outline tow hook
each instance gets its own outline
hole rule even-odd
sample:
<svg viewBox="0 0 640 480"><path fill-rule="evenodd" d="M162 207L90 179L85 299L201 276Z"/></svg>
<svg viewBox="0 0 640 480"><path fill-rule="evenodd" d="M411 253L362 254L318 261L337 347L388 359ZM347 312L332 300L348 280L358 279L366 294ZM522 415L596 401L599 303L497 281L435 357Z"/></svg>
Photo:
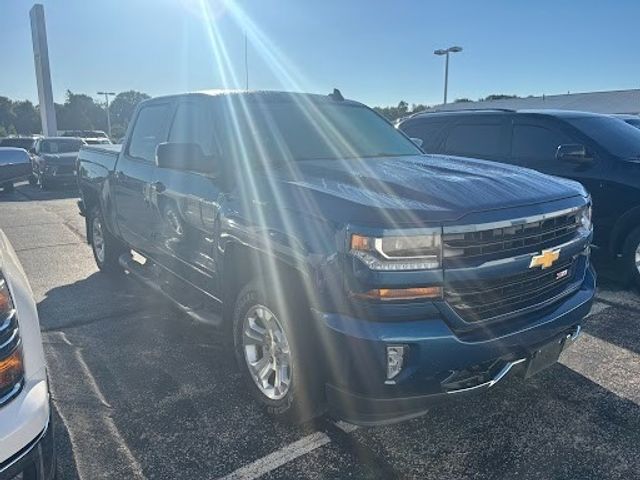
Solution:
<svg viewBox="0 0 640 480"><path fill-rule="evenodd" d="M572 342L574 342L577 340L581 333L581 327L582 326L578 325L577 326L573 328L570 332L566 334L566 340L568 340Z"/></svg>

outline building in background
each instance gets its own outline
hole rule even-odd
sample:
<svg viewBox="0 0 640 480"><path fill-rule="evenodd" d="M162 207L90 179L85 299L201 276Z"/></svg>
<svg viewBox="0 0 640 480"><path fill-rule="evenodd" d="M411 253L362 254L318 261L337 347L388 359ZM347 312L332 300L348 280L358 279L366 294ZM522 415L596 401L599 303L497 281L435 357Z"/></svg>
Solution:
<svg viewBox="0 0 640 480"><path fill-rule="evenodd" d="M548 95L483 101L450 103L432 107L427 111L473 109L510 109L514 110L531 109L551 109L574 110L608 114L640 114L640 89L580 93L556 95Z"/></svg>

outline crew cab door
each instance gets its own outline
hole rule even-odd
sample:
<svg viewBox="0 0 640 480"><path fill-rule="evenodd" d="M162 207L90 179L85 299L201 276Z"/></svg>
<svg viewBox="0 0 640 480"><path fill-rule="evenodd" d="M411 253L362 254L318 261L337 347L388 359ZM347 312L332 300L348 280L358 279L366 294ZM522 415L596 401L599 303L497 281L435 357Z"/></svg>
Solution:
<svg viewBox="0 0 640 480"><path fill-rule="evenodd" d="M115 168L113 184L114 201L117 213L116 222L119 230L124 240L135 249L146 254L150 253L150 230L153 224L150 196L151 184L155 167L155 151L158 144L166 140L167 130L172 110L172 104L167 102L145 104L138 112L129 138L119 158Z"/></svg>
<svg viewBox="0 0 640 480"><path fill-rule="evenodd" d="M157 260L166 268L179 277L215 299L219 298L219 267L216 256L218 225L218 214L223 191L220 178L215 174L202 173L181 168L159 168L155 170L152 187L152 202L156 212L152 229L154 248L158 255ZM168 143L197 144L206 158L213 162L221 159L215 136L212 103L206 97L185 98L178 102L168 137Z"/></svg>

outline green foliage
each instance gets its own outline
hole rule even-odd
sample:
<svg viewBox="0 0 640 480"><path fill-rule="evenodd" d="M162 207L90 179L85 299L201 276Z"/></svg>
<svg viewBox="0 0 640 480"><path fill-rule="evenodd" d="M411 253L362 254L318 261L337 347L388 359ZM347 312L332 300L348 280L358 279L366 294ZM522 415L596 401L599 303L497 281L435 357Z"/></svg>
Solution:
<svg viewBox="0 0 640 480"><path fill-rule="evenodd" d="M104 106L86 94L78 94L67 90L64 104L54 104L59 130L107 130L106 112ZM28 101L14 101L6 97L0 97L0 137L15 134L27 135L41 133L41 123L38 108ZM110 105L110 112L112 116L112 135L114 139L120 138L126 131L129 119L138 103L150 97L143 93L132 90L118 94Z"/></svg>
<svg viewBox="0 0 640 480"><path fill-rule="evenodd" d="M468 98L456 98L454 101L454 103L465 103L472 102L472 100Z"/></svg>
<svg viewBox="0 0 640 480"><path fill-rule="evenodd" d="M492 94L480 100L488 101L495 100L509 99L520 98L516 95L502 94Z"/></svg>
<svg viewBox="0 0 640 480"><path fill-rule="evenodd" d="M116 125L120 126L125 130L134 111L137 105L142 101L150 98L147 94L131 90L130 91L122 92L117 95L110 104L109 110L110 110L112 125ZM115 134L112 130L114 138L117 138Z"/></svg>
<svg viewBox="0 0 640 480"><path fill-rule="evenodd" d="M383 116L388 120L392 122L394 121L419 112L427 109L428 106L420 104L413 104L409 110L409 103L404 101L400 101L398 105L394 107L373 107L374 110Z"/></svg>

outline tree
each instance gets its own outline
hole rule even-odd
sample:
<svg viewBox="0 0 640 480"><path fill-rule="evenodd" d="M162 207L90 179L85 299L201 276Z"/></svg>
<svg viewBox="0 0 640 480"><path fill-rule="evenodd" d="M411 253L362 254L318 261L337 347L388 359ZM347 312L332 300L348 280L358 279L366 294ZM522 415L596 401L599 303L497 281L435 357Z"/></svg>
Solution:
<svg viewBox="0 0 640 480"><path fill-rule="evenodd" d="M489 95L481 100L487 101L496 100L509 99L520 98L516 95L502 94L493 94Z"/></svg>
<svg viewBox="0 0 640 480"><path fill-rule="evenodd" d="M453 103L466 103L471 102L473 101L468 98L456 98Z"/></svg>
<svg viewBox="0 0 640 480"><path fill-rule="evenodd" d="M13 113L15 118L13 124L17 133L23 135L27 135L40 132L40 125L41 123L39 113L31 102L27 100L24 101L14 102L13 107Z"/></svg>
<svg viewBox="0 0 640 480"><path fill-rule="evenodd" d="M75 94L67 89L65 104L61 105L56 105L56 109L58 124L58 128L62 130L80 130L85 129L89 130L93 129L106 130L107 128L106 113L102 107L94 101L93 97L83 94Z"/></svg>
<svg viewBox="0 0 640 480"><path fill-rule="evenodd" d="M150 98L147 94L137 91L132 90L119 93L112 101L109 108L111 116L111 121L113 126L120 126L123 130L127 127L130 119L137 105L142 101Z"/></svg>

